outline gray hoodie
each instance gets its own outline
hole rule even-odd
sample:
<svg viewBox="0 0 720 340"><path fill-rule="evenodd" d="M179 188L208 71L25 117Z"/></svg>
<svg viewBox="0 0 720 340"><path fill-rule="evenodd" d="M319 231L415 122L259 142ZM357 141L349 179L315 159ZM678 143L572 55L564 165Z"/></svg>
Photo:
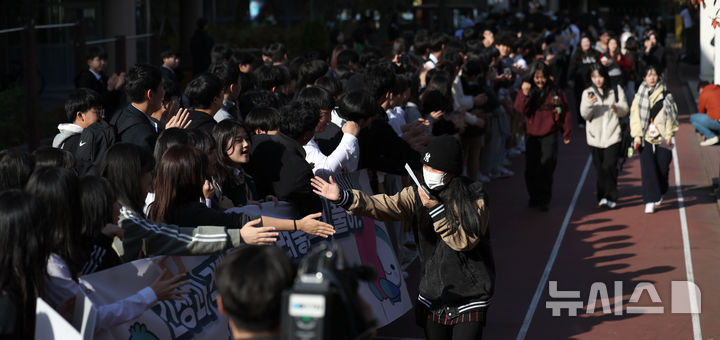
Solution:
<svg viewBox="0 0 720 340"><path fill-rule="evenodd" d="M66 140L73 135L82 133L83 128L77 125L69 123L65 123L63 124L59 124L58 127L59 133L55 136L53 140L52 147L57 148L61 148Z"/></svg>

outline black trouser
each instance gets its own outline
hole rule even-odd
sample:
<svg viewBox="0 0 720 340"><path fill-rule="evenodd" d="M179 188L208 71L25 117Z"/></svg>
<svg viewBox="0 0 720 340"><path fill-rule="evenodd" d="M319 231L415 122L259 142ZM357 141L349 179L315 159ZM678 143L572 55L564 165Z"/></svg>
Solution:
<svg viewBox="0 0 720 340"><path fill-rule="evenodd" d="M453 325L442 325L429 320L426 324L425 329L426 340L481 340L482 336L483 324L479 322L463 322Z"/></svg>
<svg viewBox="0 0 720 340"><path fill-rule="evenodd" d="M606 148L601 148L591 147L593 164L597 172L597 177L596 194L597 200L606 199L613 202L617 202L617 190L618 168L617 163L619 158L620 148L620 144L619 142Z"/></svg>
<svg viewBox="0 0 720 340"><path fill-rule="evenodd" d="M672 152L667 148L660 146L655 146L653 152L653 145L646 143L640 150L640 154L642 181L643 203L657 202L668 190L669 185L668 181L669 167L672 158Z"/></svg>
<svg viewBox="0 0 720 340"><path fill-rule="evenodd" d="M557 163L558 149L558 135L554 133L549 135L541 137L535 136L527 136L526 147L526 163L525 178L527 190L530 197L530 205L540 205L549 204L552 194L553 174Z"/></svg>

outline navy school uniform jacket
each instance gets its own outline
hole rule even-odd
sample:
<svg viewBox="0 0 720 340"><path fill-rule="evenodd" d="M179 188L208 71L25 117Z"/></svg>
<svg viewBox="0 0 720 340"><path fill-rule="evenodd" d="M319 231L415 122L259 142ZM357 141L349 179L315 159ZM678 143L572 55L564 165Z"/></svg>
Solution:
<svg viewBox="0 0 720 340"><path fill-rule="evenodd" d="M188 120L191 120L191 122L187 129L196 129L202 131L206 133L210 136L212 136L212 131L214 127L217 123L213 117L213 116L206 113L200 111L192 110L189 114Z"/></svg>
<svg viewBox="0 0 720 340"><path fill-rule="evenodd" d="M312 167L305 160L305 152L298 142L280 132L275 135L256 135L252 137L251 158L249 172L256 181L258 196L263 197L269 194L273 194L280 200L287 201L295 205L300 216L305 216L312 213L320 212L322 208L321 201L313 191L310 182L313 177Z"/></svg>
<svg viewBox="0 0 720 340"><path fill-rule="evenodd" d="M123 142L132 143L140 146L152 153L154 149L155 144L158 134L158 132L151 122L151 119L131 104L128 104L125 108L113 116L110 123L115 129L118 142Z"/></svg>

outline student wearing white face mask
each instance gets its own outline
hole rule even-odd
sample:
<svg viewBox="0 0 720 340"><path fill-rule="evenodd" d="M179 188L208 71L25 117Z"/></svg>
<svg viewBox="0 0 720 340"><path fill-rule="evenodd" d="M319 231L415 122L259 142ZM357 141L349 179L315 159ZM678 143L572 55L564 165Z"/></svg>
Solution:
<svg viewBox="0 0 720 340"><path fill-rule="evenodd" d="M317 176L312 181L315 193L336 203L354 215L366 216L383 221L404 221L411 222L423 268L415 314L418 325L424 328L427 339L480 339L485 321L486 310L493 293L495 273L488 227L488 209L481 184L461 175L463 168L461 145L453 136L440 136L431 141L422 157L424 181L429 190L429 195L423 189L411 186L392 196L381 194L370 196L358 190L341 190L330 176L330 183Z"/></svg>

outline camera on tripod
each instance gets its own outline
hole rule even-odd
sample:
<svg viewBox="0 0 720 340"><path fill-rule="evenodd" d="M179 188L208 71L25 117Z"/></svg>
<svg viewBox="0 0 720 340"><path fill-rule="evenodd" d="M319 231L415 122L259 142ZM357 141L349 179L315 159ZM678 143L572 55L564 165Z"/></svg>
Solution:
<svg viewBox="0 0 720 340"><path fill-rule="evenodd" d="M364 313L368 308L358 296L358 280L372 280L377 274L375 268L362 265L349 268L337 244L321 243L312 249L299 264L298 273L292 288L284 290L281 321L281 335L283 340L370 339L375 332L375 323L371 316Z"/></svg>

